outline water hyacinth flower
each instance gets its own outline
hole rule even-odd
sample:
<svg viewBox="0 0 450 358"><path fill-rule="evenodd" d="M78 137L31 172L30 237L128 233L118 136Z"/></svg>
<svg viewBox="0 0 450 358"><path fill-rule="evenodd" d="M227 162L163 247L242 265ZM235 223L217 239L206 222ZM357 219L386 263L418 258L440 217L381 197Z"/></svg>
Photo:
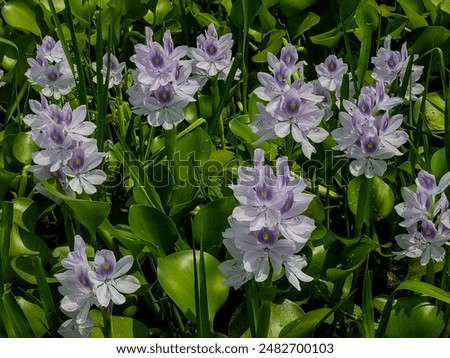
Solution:
<svg viewBox="0 0 450 358"><path fill-rule="evenodd" d="M318 84L305 82L303 75L303 61L297 62L299 56L294 46L288 45L281 50L280 60L270 53L267 57L272 74L258 72L258 78L263 87L256 88L254 92L260 99L269 102L265 105L257 104L259 111L255 121L249 125L252 131L260 137L256 144L261 143L268 139L283 138L291 134L295 142L300 143L304 155L309 159L316 150L312 143L319 143L325 140L328 135L327 131L319 126L322 119L328 119L331 115L330 110L331 105L327 104L327 99L331 101L331 97L325 88L318 89ZM300 78L293 81L293 74L300 72ZM328 112L325 118L325 111Z"/></svg>
<svg viewBox="0 0 450 358"><path fill-rule="evenodd" d="M96 169L101 163L104 156L104 152L98 152L96 140L88 137L93 133L96 127L94 123L86 121L86 107L82 105L72 110L67 102L62 108L53 104L49 104L45 97L41 95L41 101L30 100L30 107L33 113L24 117L24 122L31 127L30 135L35 143L42 149L32 154L33 161L36 165L30 167L30 171L41 181L54 178L59 180L67 195L74 197L75 193L80 194L84 192L91 194L96 192L95 186L100 185L106 180L106 175L101 169Z"/></svg>
<svg viewBox="0 0 450 358"><path fill-rule="evenodd" d="M86 244L79 234L75 238L75 248L61 263L67 270L61 273L55 274L55 278L60 282L59 292L64 296L61 301L60 308L71 319L63 323L58 332L64 336L88 336L91 328L95 325L87 316L92 306L110 308L110 303L121 304L125 302L125 298L121 293L133 293L140 287L140 283L134 276L126 275L133 263L133 257L129 255L122 258L117 262L114 253L109 250L101 250L96 253L93 263L89 262L86 253Z"/></svg>
<svg viewBox="0 0 450 358"><path fill-rule="evenodd" d="M71 92L75 85L75 79L63 50L60 41L56 41L48 35L43 40L42 45L37 45L37 50L36 59L28 58L28 63L30 67L25 74L31 84L38 85L41 89L42 94L48 97L52 97L58 100L63 96Z"/></svg>
<svg viewBox="0 0 450 358"><path fill-rule="evenodd" d="M101 71L104 85L106 83L106 79L108 72L108 67L109 69L108 89L121 84L123 77L123 71L125 67L125 62L120 63L115 55L106 53L102 59L102 67ZM96 73L97 69L97 63L93 61L92 66L93 71ZM93 78L94 83L97 83L97 74Z"/></svg>
<svg viewBox="0 0 450 358"><path fill-rule="evenodd" d="M195 101L194 96L199 88L198 82L190 78L192 70L190 62L181 60L187 53L187 47L183 46L175 47L169 30L164 33L163 46L153 40L153 33L151 29L146 27L146 45L140 44L135 46L136 54L129 59L138 67L132 72L134 85L129 88L127 92L130 97L130 101L134 113L146 116L149 124L155 127L161 126L165 129L169 130L184 119L184 108L190 102Z"/></svg>
<svg viewBox="0 0 450 358"><path fill-rule="evenodd" d="M316 65L315 69L318 76L318 80L323 87L330 91L337 91L339 94L342 83L344 74L348 73L348 65L344 63L342 59L338 58L334 55L329 55L323 63Z"/></svg>
<svg viewBox="0 0 450 358"><path fill-rule="evenodd" d="M93 283L96 296L100 304L104 307L108 307L111 301L112 302L117 305L123 304L125 302L125 298L122 294L133 293L139 289L140 283L136 277L126 274L130 269L133 264L133 257L130 255L125 256L116 262L115 254L109 250L100 250L95 257L95 271L89 271L89 277Z"/></svg>
<svg viewBox="0 0 450 358"><path fill-rule="evenodd" d="M416 192L408 188L403 188L403 194L405 201L395 206L396 213L404 219L399 225L406 228L409 233L397 235L395 239L402 251L396 252L396 259L400 259L405 257L416 258L420 258L421 265L425 265L432 259L438 262L443 261L445 254L444 244L450 245L450 216L449 203L444 191L450 184L450 173L445 174L437 186L435 176L423 170L420 171L416 180Z"/></svg>
<svg viewBox="0 0 450 358"><path fill-rule="evenodd" d="M367 87L363 88L356 104L347 100L342 101L346 112L339 112L339 119L342 127L335 129L331 133L337 144L333 149L344 151L348 158L355 160L350 163L350 172L355 176L365 175L368 179L374 176L382 176L387 168L386 159L402 155L398 148L409 140L407 133L398 129L402 123L404 117L400 114L390 116L388 110L402 102L399 98L389 96L381 91L385 88L378 82L375 88Z"/></svg>
<svg viewBox="0 0 450 358"><path fill-rule="evenodd" d="M208 78L216 76L220 80L225 80L227 77L232 65L232 49L233 43L232 34L229 33L219 37L214 25L211 23L205 33L205 35L201 34L197 37L197 48L189 48L187 55L191 58L192 72L198 82L199 82L201 89ZM239 71L235 76L239 77Z"/></svg>
<svg viewBox="0 0 450 358"><path fill-rule="evenodd" d="M236 198L240 203L229 218L230 227L223 233L225 245L234 259L223 262L220 266L220 270L228 278L223 284L238 288L253 278L260 283L268 278L271 268L275 274L280 274L283 266L289 274L288 281L300 290L299 281L307 282L313 279L300 271L306 264L303 257L296 255L303 247L308 240L315 227L313 220L301 214L306 210L314 196L303 192L306 186L305 181L291 177L286 157L277 159L277 174L273 172L272 168L264 164L264 151L256 148L254 158L255 167L239 167L239 176L237 184L231 186Z"/></svg>
<svg viewBox="0 0 450 358"><path fill-rule="evenodd" d="M391 48L391 43L392 37L389 35L385 38L383 47L380 47L377 52L377 56L371 58L375 67L372 73L372 77L379 82L383 82L386 86L390 86L398 78L400 86L403 84L410 56L409 56L406 42L402 46L401 51L393 51ZM406 93L406 98L409 99L417 100L417 96L421 94L424 89L423 85L417 83L421 76L423 71L423 66L415 65L413 63L409 77L409 81ZM418 55L413 55L413 62L418 58Z"/></svg>

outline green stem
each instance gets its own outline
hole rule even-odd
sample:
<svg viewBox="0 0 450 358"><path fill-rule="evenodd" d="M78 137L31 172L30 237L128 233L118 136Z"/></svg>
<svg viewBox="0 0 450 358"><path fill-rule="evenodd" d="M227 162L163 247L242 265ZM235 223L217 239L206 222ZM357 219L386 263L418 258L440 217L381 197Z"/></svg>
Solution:
<svg viewBox="0 0 450 358"><path fill-rule="evenodd" d="M101 310L103 318L103 324L104 322L103 329L103 333L105 338L113 338L113 325L112 318L113 304L111 301L108 307L102 307Z"/></svg>
<svg viewBox="0 0 450 358"><path fill-rule="evenodd" d="M168 130L164 130L165 140L165 147L166 151L167 159L172 170L175 185L179 184L178 160L175 157L175 149L177 141L177 130L175 125L172 129Z"/></svg>
<svg viewBox="0 0 450 358"><path fill-rule="evenodd" d="M258 313L259 309L258 304L258 300L256 287L256 283L253 279L245 285L245 292L247 312L251 335L251 337L256 337L256 329L258 318Z"/></svg>
<svg viewBox="0 0 450 358"><path fill-rule="evenodd" d="M30 166L29 165L25 165L22 171L17 194L18 197L24 197L26 192L28 177L28 170Z"/></svg>
<svg viewBox="0 0 450 358"><path fill-rule="evenodd" d="M259 295L261 299L261 303L258 315L258 319L256 336L259 338L267 338L269 329L271 314L271 304L275 296L276 292L276 288L272 285L272 281L273 271L271 270L268 278L263 282Z"/></svg>
<svg viewBox="0 0 450 358"><path fill-rule="evenodd" d="M426 266L426 282L432 285L434 285L435 267L434 261L435 260L431 259L430 260Z"/></svg>

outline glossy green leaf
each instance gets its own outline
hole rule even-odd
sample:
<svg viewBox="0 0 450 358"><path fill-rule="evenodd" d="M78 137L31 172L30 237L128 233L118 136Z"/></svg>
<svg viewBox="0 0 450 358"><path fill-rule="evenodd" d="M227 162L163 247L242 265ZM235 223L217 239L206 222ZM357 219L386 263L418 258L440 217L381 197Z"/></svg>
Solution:
<svg viewBox="0 0 450 358"><path fill-rule="evenodd" d="M316 3L319 0L280 0L280 7L282 14L286 16L290 16L295 13L302 11Z"/></svg>
<svg viewBox="0 0 450 358"><path fill-rule="evenodd" d="M242 0L236 0L233 4L231 11L230 18L231 21L235 26L243 28L245 24L250 27L253 21L257 14L263 0L254 0L250 1ZM244 22L244 16L247 19Z"/></svg>
<svg viewBox="0 0 450 358"><path fill-rule="evenodd" d="M40 211L36 203L32 200L28 198L23 197L19 197L12 200L14 207L14 221L16 225L29 232L34 232L34 229L38 220Z"/></svg>
<svg viewBox="0 0 450 358"><path fill-rule="evenodd" d="M445 130L444 120L445 108L445 102L439 93L429 93L426 97L425 110L425 114L426 126L434 133L439 134L443 134ZM419 117L421 108L423 97L421 97L414 105L414 118L417 123Z"/></svg>
<svg viewBox="0 0 450 358"><path fill-rule="evenodd" d="M39 255L44 262L47 262L51 252L46 243L42 238L34 234L22 229L16 225L13 225L10 236L10 246L9 255L12 257L23 255Z"/></svg>
<svg viewBox="0 0 450 358"><path fill-rule="evenodd" d="M11 266L15 273L22 279L31 284L37 285L36 274L33 267L32 260L32 256L23 255L14 257L11 261ZM47 275L46 280L49 283L55 283L58 281L53 277L48 277Z"/></svg>
<svg viewBox="0 0 450 358"><path fill-rule="evenodd" d="M57 191L56 187L48 182L47 183L43 183L44 187L49 190L51 194L64 201L68 205L72 212L73 218L85 227L87 228L90 233L95 233L97 229L109 214L111 207L108 202L92 201L91 200L75 199L69 197Z"/></svg>
<svg viewBox="0 0 450 358"><path fill-rule="evenodd" d="M448 304L450 304L450 293L428 283L414 280L409 280L401 283L396 289L396 291L403 290L410 290L422 294L426 295L439 300Z"/></svg>
<svg viewBox="0 0 450 358"><path fill-rule="evenodd" d="M381 220L390 214L394 206L394 195L391 188L380 177L375 177L369 180L364 177L358 177L353 179L349 184L348 191L348 201L349 207L353 214L361 217L356 221L361 220L367 224L368 224L373 220ZM361 198L363 206L359 209L358 206Z"/></svg>
<svg viewBox="0 0 450 358"><path fill-rule="evenodd" d="M189 250L174 253L168 256L158 258L158 262L157 276L160 283L164 290L168 295L176 304L187 318L192 322L196 321L195 305L194 274L194 265L193 252ZM206 278L206 285L208 300L208 315L212 322L219 308L223 305L227 298L229 289L221 283L226 279L219 270L219 261L209 254L204 252L204 259ZM200 252L197 250L196 255L197 266L199 266L200 256Z"/></svg>
<svg viewBox="0 0 450 358"><path fill-rule="evenodd" d="M274 29L268 33L269 38L265 47L258 53L252 57L252 61L256 63L267 63L267 55L269 52L273 54L277 54L282 46L282 42L281 40L285 35L285 30L278 30Z"/></svg>
<svg viewBox="0 0 450 358"><path fill-rule="evenodd" d="M372 274L369 270L368 261L366 261L366 266L364 275L363 288L362 313L362 318L361 316L363 330L362 328L363 338L374 338L375 334L374 321L374 311L372 295L372 284L373 280L372 278Z"/></svg>
<svg viewBox="0 0 450 358"><path fill-rule="evenodd" d="M226 197L211 202L200 208L193 221L192 227L193 231L193 237L199 244L202 240L204 250L208 251L215 246L220 246L222 242L223 238L222 234L229 225L227 220L236 205L236 200L232 197Z"/></svg>
<svg viewBox="0 0 450 358"><path fill-rule="evenodd" d="M20 162L24 164L32 164L32 153L38 151L39 147L35 144L30 135L24 132L19 132L16 136L14 140L13 147L13 153L15 158Z"/></svg>
<svg viewBox="0 0 450 358"><path fill-rule="evenodd" d="M14 332L16 338L34 338L35 336L34 332L27 319L25 315L12 292L7 292L1 297L2 301L3 307L8 317L7 320L11 326Z"/></svg>
<svg viewBox="0 0 450 358"><path fill-rule="evenodd" d="M366 31L373 31L377 29L379 24L379 15L377 11L373 6L368 3L362 3L357 7L356 12L355 19L358 26Z"/></svg>
<svg viewBox="0 0 450 358"><path fill-rule="evenodd" d="M144 323L132 318L119 316L112 316L112 330L113 336L110 338L149 338L150 336L149 330ZM101 326L103 326L103 318L101 312L97 310L91 310L89 314L91 319L95 321ZM92 330L92 338L103 338L104 336L102 331L98 326Z"/></svg>
<svg viewBox="0 0 450 358"><path fill-rule="evenodd" d="M2 203L3 199L8 192L10 188L9 188L12 181L16 178L17 174L13 173L10 172L3 169L0 169L0 204ZM0 151L0 155L1 157L1 153Z"/></svg>
<svg viewBox="0 0 450 358"><path fill-rule="evenodd" d="M410 24L413 29L421 27L425 27L429 25L422 13L423 11L423 0L396 0L400 4L409 20Z"/></svg>
<svg viewBox="0 0 450 358"><path fill-rule="evenodd" d="M292 322L286 325L281 331L279 335L280 338L304 338L313 337L314 331L318 328L317 324L321 322L325 316L326 316L330 313L331 309L327 308L321 308L306 313ZM325 321L325 323L331 323L334 318L334 314L331 314Z"/></svg>
<svg viewBox="0 0 450 358"><path fill-rule="evenodd" d="M440 179L443 175L447 173L446 161L445 154L445 148L442 148L437 151L434 154L431 159L431 170L433 175L435 175L436 179L437 180L441 180Z"/></svg>
<svg viewBox="0 0 450 358"><path fill-rule="evenodd" d="M145 205L132 205L129 212L129 223L131 228L136 235L152 249L156 249L160 256L165 256L171 252L175 243L178 238L178 232L175 225L169 216L155 208Z"/></svg>
<svg viewBox="0 0 450 358"><path fill-rule="evenodd" d="M323 33L316 35L310 37L311 42L317 45L324 46L329 47L327 48L332 48L338 44L341 39L343 35L341 28L341 27L340 23L338 26L324 33Z"/></svg>
<svg viewBox="0 0 450 358"><path fill-rule="evenodd" d="M386 330L386 337L391 338L406 338L410 337L419 338L438 338L444 328L444 313L436 306L427 301L426 298L419 296L411 296L409 297L401 297L394 302Z"/></svg>
<svg viewBox="0 0 450 358"><path fill-rule="evenodd" d="M41 36L41 31L37 23L36 18L38 12L38 8L34 2L30 0L10 0L4 5L2 9L2 13L3 17L7 23L11 26L22 30L29 31L33 33L38 36Z"/></svg>
<svg viewBox="0 0 450 358"><path fill-rule="evenodd" d="M313 27L320 23L320 16L312 12L304 14L299 14L292 16L288 18L288 25L292 38L296 38Z"/></svg>
<svg viewBox="0 0 450 358"><path fill-rule="evenodd" d="M42 308L38 303L33 301L30 297L26 297L17 296L16 299L32 329L36 337L40 338L47 334L48 330L48 325L45 312Z"/></svg>

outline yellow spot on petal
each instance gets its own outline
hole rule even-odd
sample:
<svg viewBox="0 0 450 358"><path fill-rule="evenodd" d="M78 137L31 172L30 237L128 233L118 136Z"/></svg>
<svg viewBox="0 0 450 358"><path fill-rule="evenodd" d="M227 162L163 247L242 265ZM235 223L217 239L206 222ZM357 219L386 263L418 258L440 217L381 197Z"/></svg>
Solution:
<svg viewBox="0 0 450 358"><path fill-rule="evenodd" d="M111 268L111 266L107 263L106 263L103 268L104 268L105 271L109 271Z"/></svg>
<svg viewBox="0 0 450 358"><path fill-rule="evenodd" d="M290 106L291 109L294 110L297 108L297 103L295 101L291 101Z"/></svg>
<svg viewBox="0 0 450 358"><path fill-rule="evenodd" d="M266 242L270 240L270 236L269 233L265 232L267 233L264 233L262 237L265 242L266 240Z"/></svg>
<svg viewBox="0 0 450 358"><path fill-rule="evenodd" d="M268 193L266 190L264 190L261 192L261 196L264 198L266 198Z"/></svg>

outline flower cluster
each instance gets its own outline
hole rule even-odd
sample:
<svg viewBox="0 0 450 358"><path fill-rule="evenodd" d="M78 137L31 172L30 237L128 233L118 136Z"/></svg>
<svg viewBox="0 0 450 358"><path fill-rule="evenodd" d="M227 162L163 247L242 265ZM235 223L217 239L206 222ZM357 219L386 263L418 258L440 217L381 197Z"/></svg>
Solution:
<svg viewBox="0 0 450 358"><path fill-rule="evenodd" d="M404 220L399 225L406 228L407 234L397 235L395 238L402 251L396 252L396 259L400 259L405 257L416 258L420 258L421 264L426 265L431 258L437 261L443 261L445 254L444 244L450 245L450 216L449 203L444 191L450 184L450 173L445 174L441 179L437 186L435 176L423 170L420 171L416 180L416 192L408 188L403 188L403 193L405 201L395 206L395 210Z"/></svg>
<svg viewBox="0 0 450 358"><path fill-rule="evenodd" d="M350 171L355 176L364 175L369 178L383 175L387 168L386 159L402 155L398 148L409 140L406 132L398 130L403 120L403 116L399 114L390 117L389 110L401 103L403 99L396 97L390 97L386 94L383 82L377 82L375 86L361 88L361 93L356 104L348 100L342 101L346 112L339 112L339 119L342 126L332 131L332 135L337 144L334 148L345 152L348 158L356 159L350 163Z"/></svg>
<svg viewBox="0 0 450 358"><path fill-rule="evenodd" d="M376 57L372 57L372 63L374 64L375 68L372 73L372 77L378 81L383 82L388 87L397 79L399 80L399 84L402 85L410 59L408 52L406 42L402 46L401 51L391 51L391 37L389 34L385 39L383 47L379 48ZM407 99L417 100L417 95L421 94L424 89L423 85L417 83L422 74L423 66L412 65L407 90L405 95ZM418 55L414 55L413 60L414 62L418 57Z"/></svg>
<svg viewBox="0 0 450 358"><path fill-rule="evenodd" d="M52 97L58 100L63 95L68 95L75 86L75 79L65 55L60 41L55 41L51 36L45 36L41 45L37 45L37 54L35 59L28 57L28 63L31 67L25 73L30 83L40 86L42 88L41 92L47 97Z"/></svg>
<svg viewBox="0 0 450 358"><path fill-rule="evenodd" d="M60 327L59 333L64 336L88 336L95 323L88 318L89 309L93 306L109 308L112 303L119 305L125 303L125 294L136 292L140 288L140 284L137 278L126 274L133 265L133 258L130 254L117 261L113 252L109 250L101 250L96 253L93 264L88 261L85 242L78 234L75 238L74 251L70 252L67 258L61 262L66 271L54 275L60 283L59 292L64 296L60 303L61 310L71 318Z"/></svg>
<svg viewBox="0 0 450 358"><path fill-rule="evenodd" d="M204 35L202 34L197 37L197 48L189 48L187 54L192 60L192 73L202 89L208 78L216 76L220 80L226 80L232 65L232 51L233 41L231 33L219 37L213 24L210 24Z"/></svg>
<svg viewBox="0 0 450 358"><path fill-rule="evenodd" d="M82 105L72 110L69 104L65 104L62 108L54 104L49 104L45 97L41 95L41 101L29 100L30 107L33 113L24 117L24 122L31 127L31 134L33 141L42 149L32 154L35 165L29 168L39 180L54 178L58 179L68 195L73 196L77 193L81 194L84 190L88 195L96 192L95 185L101 185L106 179L106 175L101 169L95 169L102 161L104 153L98 152L96 140L86 137L93 133L96 127L94 123L85 120L86 116L86 106Z"/></svg>
<svg viewBox="0 0 450 358"><path fill-rule="evenodd" d="M305 257L296 254L302 249L315 228L314 220L301 214L307 209L314 195L303 193L306 186L305 181L291 177L290 171L286 157L278 158L277 163L277 171L276 176L270 166L264 164L264 151L256 148L254 159L254 167L239 167L239 176L237 184L232 186L233 192L240 205L235 208L229 219L230 227L223 234L225 244L233 258L222 263L219 268L228 279L223 283L236 289L252 278L259 282L265 281L268 277L272 266L273 274L280 275L283 265L289 282L300 291L300 281L308 282L313 279L301 271L306 265Z"/></svg>
<svg viewBox="0 0 450 358"><path fill-rule="evenodd" d="M328 131L318 126L325 115L323 107L327 108L331 107L329 94L324 96L323 93L329 91L318 83L306 83L303 74L304 61L298 62L297 50L293 45L289 44L281 50L281 54L279 60L273 53L268 53L267 57L271 73L259 72L257 76L262 86L253 91L261 100L269 102L265 105L258 103L259 114L257 116L256 121L250 124L251 130L261 138L257 143L274 138L283 138L291 134L296 143L300 143L304 155L309 158L317 151L310 142L321 143L328 135Z"/></svg>
<svg viewBox="0 0 450 358"><path fill-rule="evenodd" d="M123 77L123 71L125 67L125 62L119 63L118 59L112 54L106 53L102 59L102 67L101 72L103 80L103 84L105 84L107 75L109 70L108 88L113 88L111 87L119 85L122 81ZM93 71L97 71L97 63L93 61L92 66ZM93 78L94 83L97 83L97 74Z"/></svg>
<svg viewBox="0 0 450 358"><path fill-rule="evenodd" d="M134 113L147 116L148 123L152 126L161 126L165 129L169 130L184 119L184 108L190 102L194 101L194 95L200 87L196 80L190 79L192 68L189 62L181 60L186 54L188 50L186 46L175 47L169 30L164 33L163 46L153 40L153 31L147 26L146 31L146 45L140 44L135 46L136 54L129 59L138 67L133 72L134 85L127 90Z"/></svg>

